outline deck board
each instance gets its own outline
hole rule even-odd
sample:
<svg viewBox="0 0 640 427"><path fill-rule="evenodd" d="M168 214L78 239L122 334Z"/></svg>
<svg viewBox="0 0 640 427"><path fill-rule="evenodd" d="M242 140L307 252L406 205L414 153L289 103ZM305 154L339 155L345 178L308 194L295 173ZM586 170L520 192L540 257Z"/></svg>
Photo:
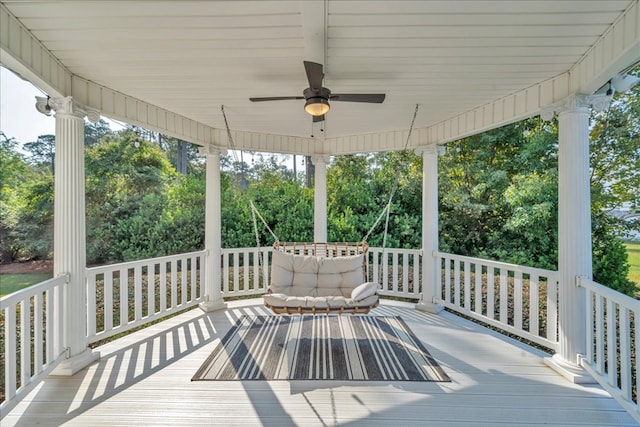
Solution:
<svg viewBox="0 0 640 427"><path fill-rule="evenodd" d="M262 381L190 382L191 377L239 316L246 314L268 314L258 299L230 302L227 311L206 314L196 309L100 347L101 360L72 377L50 377L39 385L2 420L3 427L14 425L258 425L288 426L361 425L373 426L389 424L463 426L472 425L572 425L615 426L636 425L633 419L600 386L571 384L542 363L544 353L447 313L433 315L417 312L409 304L387 301L371 313L379 315L401 315L452 379L450 383L420 382L310 381Z"/></svg>

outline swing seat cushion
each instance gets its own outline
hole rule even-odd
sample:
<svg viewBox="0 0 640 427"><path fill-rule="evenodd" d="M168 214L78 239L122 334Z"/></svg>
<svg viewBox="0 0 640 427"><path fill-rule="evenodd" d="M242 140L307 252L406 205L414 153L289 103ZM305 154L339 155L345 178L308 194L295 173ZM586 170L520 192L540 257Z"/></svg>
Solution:
<svg viewBox="0 0 640 427"><path fill-rule="evenodd" d="M269 288L269 293L263 296L266 305L275 308L330 310L351 309L357 307L371 307L377 305L378 300L377 289L377 284L373 282L363 284L364 280L363 267L364 255L359 255L339 257L320 257L304 255L297 255L274 251L271 266L271 282Z"/></svg>

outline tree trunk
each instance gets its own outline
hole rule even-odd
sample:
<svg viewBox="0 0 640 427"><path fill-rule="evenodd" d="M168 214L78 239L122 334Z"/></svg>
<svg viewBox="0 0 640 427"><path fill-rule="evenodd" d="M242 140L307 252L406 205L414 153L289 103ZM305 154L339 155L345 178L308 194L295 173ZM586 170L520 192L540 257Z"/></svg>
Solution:
<svg viewBox="0 0 640 427"><path fill-rule="evenodd" d="M313 184L315 172L315 167L312 162L311 157L312 156L305 156L305 161L306 173L305 184L307 188L313 188Z"/></svg>

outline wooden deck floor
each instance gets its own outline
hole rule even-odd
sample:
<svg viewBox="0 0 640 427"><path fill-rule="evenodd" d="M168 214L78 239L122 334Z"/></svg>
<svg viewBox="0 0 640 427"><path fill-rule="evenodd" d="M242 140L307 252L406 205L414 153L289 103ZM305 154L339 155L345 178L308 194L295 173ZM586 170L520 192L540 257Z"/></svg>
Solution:
<svg viewBox="0 0 640 427"><path fill-rule="evenodd" d="M237 318L243 314L269 314L259 300L232 301L226 311L206 314L196 309L101 347L101 360L72 377L50 377L35 389L2 420L2 426L19 425L221 425L315 426L344 425L426 425L449 426L541 425L612 426L636 425L633 419L605 392L597 386L572 385L543 364L541 353L450 314L430 315L414 311L411 304L386 301L371 314L384 315L401 315L452 379L452 383L299 381L190 382L190 378Z"/></svg>

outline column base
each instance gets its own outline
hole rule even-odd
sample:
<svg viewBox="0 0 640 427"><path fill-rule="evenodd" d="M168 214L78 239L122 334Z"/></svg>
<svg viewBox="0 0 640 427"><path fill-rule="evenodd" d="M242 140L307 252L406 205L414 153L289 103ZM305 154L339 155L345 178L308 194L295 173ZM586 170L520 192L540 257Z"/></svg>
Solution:
<svg viewBox="0 0 640 427"><path fill-rule="evenodd" d="M561 375L569 381L575 384L595 384L596 380L585 370L581 367L570 363L561 358L558 354L543 359L545 364Z"/></svg>
<svg viewBox="0 0 640 427"><path fill-rule="evenodd" d="M55 376L72 376L100 358L100 352L87 348L82 352L63 361L49 374Z"/></svg>
<svg viewBox="0 0 640 427"><path fill-rule="evenodd" d="M430 302L425 301L421 299L415 306L415 310L421 311L433 314L437 314L443 310L444 306L436 303Z"/></svg>
<svg viewBox="0 0 640 427"><path fill-rule="evenodd" d="M200 304L199 303L199 308L205 312L211 312L226 309L227 305L224 301L223 299L217 299L219 300L207 301Z"/></svg>

